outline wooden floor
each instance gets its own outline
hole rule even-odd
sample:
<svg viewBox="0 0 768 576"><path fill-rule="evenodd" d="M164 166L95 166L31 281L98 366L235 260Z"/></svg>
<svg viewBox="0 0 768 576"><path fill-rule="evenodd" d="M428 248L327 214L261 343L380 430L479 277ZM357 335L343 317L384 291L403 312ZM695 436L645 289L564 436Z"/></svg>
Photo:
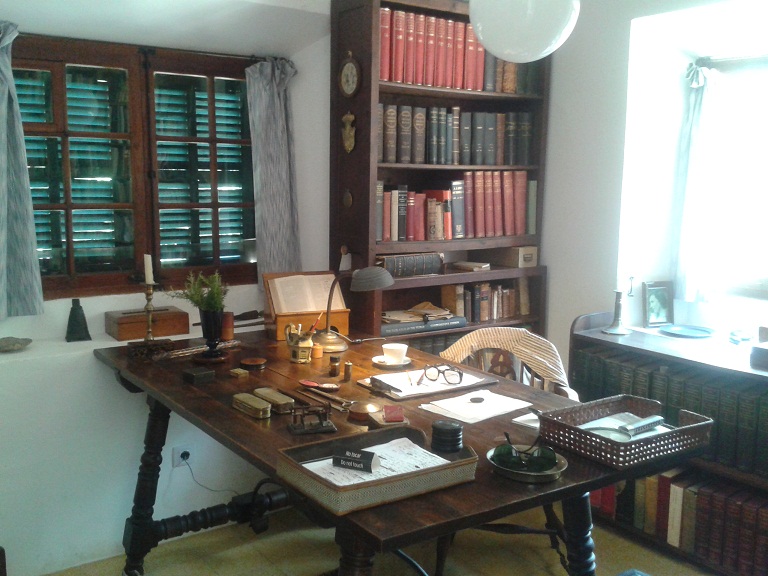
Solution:
<svg viewBox="0 0 768 576"><path fill-rule="evenodd" d="M150 553L145 560L146 576L305 576L317 576L338 566L338 550L333 540L333 531L316 528L295 510L285 510L270 516L270 530L257 536L246 525L232 525L164 543ZM448 559L446 576L497 576L505 574L533 576L566 576L556 553L550 549L548 537L537 535L503 536L476 530L468 530L457 535ZM598 572L601 576L616 576L632 567L651 576L695 576L711 574L677 558L658 553L610 529L596 527L593 534L596 545ZM124 558L120 556L55 573L55 576L121 576ZM400 558L390 554L377 557L374 572L376 576L411 576L415 574ZM434 543L428 542L407 548L406 552L419 561L430 574L434 571ZM539 509L514 517L517 523L542 526L545 518Z"/></svg>

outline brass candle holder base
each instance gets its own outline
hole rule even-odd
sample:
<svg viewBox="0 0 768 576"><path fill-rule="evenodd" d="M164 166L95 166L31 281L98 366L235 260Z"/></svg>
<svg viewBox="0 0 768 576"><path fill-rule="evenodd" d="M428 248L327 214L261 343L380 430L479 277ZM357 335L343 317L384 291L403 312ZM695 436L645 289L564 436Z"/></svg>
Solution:
<svg viewBox="0 0 768 576"><path fill-rule="evenodd" d="M136 357L145 357L149 358L159 353L172 351L175 348L173 342L169 339L155 340L152 331L152 315L154 308L152 303L154 288L154 283L147 283L145 286L145 292L146 304L144 308L147 319L147 332L143 341L132 342L128 343L128 356L133 358Z"/></svg>

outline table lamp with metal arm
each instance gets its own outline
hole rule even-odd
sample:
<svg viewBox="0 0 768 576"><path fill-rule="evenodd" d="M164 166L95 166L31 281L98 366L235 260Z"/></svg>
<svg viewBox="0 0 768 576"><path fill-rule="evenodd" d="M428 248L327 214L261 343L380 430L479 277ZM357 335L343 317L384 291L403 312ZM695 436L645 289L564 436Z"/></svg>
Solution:
<svg viewBox="0 0 768 576"><path fill-rule="evenodd" d="M336 276L330 288L326 316L326 328L313 336L313 343L322 345L324 353L333 352L340 352L348 349L347 342L331 330L331 311L334 293L341 279L351 277L350 291L357 292L373 291L388 287L394 284L394 279L388 271L378 266L371 266L353 271L345 271Z"/></svg>

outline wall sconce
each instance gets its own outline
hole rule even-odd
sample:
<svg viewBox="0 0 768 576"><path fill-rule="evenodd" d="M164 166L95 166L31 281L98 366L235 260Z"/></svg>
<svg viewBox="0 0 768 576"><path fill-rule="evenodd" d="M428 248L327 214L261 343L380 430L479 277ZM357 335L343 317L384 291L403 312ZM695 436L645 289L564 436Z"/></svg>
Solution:
<svg viewBox="0 0 768 576"><path fill-rule="evenodd" d="M324 352L340 352L348 349L348 345L344 340L331 330L330 320L334 292L341 279L351 277L350 290L356 292L374 291L388 287L394 284L394 279L386 269L378 266L370 266L353 272L347 271L339 273L335 278L329 291L327 311L325 316L326 320L326 329L317 333L313 338L313 343L322 345Z"/></svg>
<svg viewBox="0 0 768 576"><path fill-rule="evenodd" d="M470 21L477 37L485 49L495 56L508 62L525 63L541 59L550 54L562 45L574 29L580 9L580 0L469 0Z"/></svg>

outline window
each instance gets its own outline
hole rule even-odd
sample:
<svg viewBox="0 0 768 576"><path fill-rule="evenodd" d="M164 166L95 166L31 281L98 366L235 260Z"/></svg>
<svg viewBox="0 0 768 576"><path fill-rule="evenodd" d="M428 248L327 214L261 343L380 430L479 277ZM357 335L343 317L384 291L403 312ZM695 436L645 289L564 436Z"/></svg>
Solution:
<svg viewBox="0 0 768 576"><path fill-rule="evenodd" d="M228 283L255 282L255 262L251 256L254 234L253 172L244 70L252 62L246 59L80 41L21 36L14 45L14 74L24 126L40 263L46 298L137 291L143 278L143 253L153 254L157 282L179 286L190 270L219 270Z"/></svg>

